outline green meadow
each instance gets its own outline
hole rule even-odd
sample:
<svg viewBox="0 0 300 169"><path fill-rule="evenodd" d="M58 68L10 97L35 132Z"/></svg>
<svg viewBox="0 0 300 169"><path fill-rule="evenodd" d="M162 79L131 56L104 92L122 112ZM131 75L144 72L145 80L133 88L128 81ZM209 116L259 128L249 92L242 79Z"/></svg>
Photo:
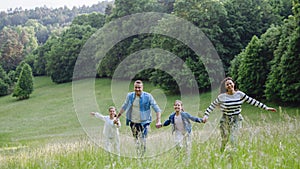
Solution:
<svg viewBox="0 0 300 169"><path fill-rule="evenodd" d="M125 98L125 94L132 90L132 85L122 81L118 82L114 90L110 89L112 85L110 79L95 79L95 96L98 110L86 109L86 114L80 115L76 114L72 91L72 83L54 84L49 77L35 77L34 84L34 91L28 100L17 101L13 96L0 97L0 169L20 168L63 169L67 168L78 169L86 168L90 169L115 168L125 169L146 168L196 168L210 169L215 168L246 168L270 169L277 168L295 169L300 168L300 122L299 107L281 107L277 105L265 103L269 106L277 108L278 112L268 112L245 103L242 112L244 118L238 143L238 149L233 151L229 145L223 154L220 150L220 136L218 128L218 119L221 115L219 110L215 110L206 124L193 123L191 163L186 163L185 153L176 151L172 146L173 140L169 138L171 130L171 126L156 129L152 122L149 137L154 135L159 137L151 138L154 142L149 145L147 152L151 153L151 148L156 146L155 143L161 143L161 152L141 159L126 155L119 158L113 154L109 154L101 148L89 134L91 129L96 129L96 134L101 132L98 121L89 115L89 111L98 111L103 114L107 113L107 108L111 105L115 105L118 109ZM195 96L179 96L168 94L164 94L162 90L146 82L143 90L152 93L163 110L162 117L162 122L167 119L169 115L173 110L173 104L176 99L182 99L186 111L196 116L201 116L216 94L216 92L202 94ZM121 119L122 125L120 130L121 136L126 135L130 138L129 128L125 124L124 114ZM122 97L112 97L112 92L118 92ZM120 145L126 148L127 142L123 141ZM128 149L134 153L135 149ZM122 91L115 91L122 88Z"/></svg>

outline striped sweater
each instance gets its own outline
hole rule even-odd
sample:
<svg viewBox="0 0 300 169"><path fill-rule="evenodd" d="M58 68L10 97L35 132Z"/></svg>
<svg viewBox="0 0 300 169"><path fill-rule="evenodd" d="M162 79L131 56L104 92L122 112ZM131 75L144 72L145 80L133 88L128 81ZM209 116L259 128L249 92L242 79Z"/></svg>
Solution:
<svg viewBox="0 0 300 169"><path fill-rule="evenodd" d="M230 95L226 93L223 93L218 96L214 102L212 102L210 106L206 109L205 114L205 115L209 116L210 113L218 106L220 106L220 109L223 114L228 115L237 115L241 113L241 105L245 102L260 108L267 109L267 106L264 104L248 96L244 93L241 91L237 91L232 95Z"/></svg>

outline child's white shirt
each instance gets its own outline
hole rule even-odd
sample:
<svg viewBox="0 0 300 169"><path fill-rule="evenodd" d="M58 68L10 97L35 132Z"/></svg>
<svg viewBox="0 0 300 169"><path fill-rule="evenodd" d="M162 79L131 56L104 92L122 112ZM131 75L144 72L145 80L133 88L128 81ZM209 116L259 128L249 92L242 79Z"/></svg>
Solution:
<svg viewBox="0 0 300 169"><path fill-rule="evenodd" d="M114 124L115 117L114 119L110 119L110 117L108 116L101 115L100 113L96 112L95 115L95 117L100 119L104 121L105 122L103 130L103 133L104 137L109 138L114 138L119 137L119 131L118 129L121 125L120 121L118 121L118 124Z"/></svg>

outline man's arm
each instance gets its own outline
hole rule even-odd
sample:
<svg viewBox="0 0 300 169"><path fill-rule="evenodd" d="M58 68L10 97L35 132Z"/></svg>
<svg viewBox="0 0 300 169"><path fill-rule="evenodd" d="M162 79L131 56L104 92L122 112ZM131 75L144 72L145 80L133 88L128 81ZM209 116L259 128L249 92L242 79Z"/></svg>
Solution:
<svg viewBox="0 0 300 169"><path fill-rule="evenodd" d="M121 108L117 116L117 118L118 120L121 115L122 115L125 110L122 108Z"/></svg>
<svg viewBox="0 0 300 169"><path fill-rule="evenodd" d="M156 128L158 128L162 127L161 120L161 112L156 112Z"/></svg>

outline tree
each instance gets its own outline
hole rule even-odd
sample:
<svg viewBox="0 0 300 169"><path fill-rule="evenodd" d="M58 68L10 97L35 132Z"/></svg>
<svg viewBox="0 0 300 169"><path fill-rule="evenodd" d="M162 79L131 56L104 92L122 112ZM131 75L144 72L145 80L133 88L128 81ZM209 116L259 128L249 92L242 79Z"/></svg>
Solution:
<svg viewBox="0 0 300 169"><path fill-rule="evenodd" d="M241 63L240 63L243 57L244 59L245 55L245 51L243 50L242 52L237 55L230 61L230 65L228 73L229 76L236 80L238 79L238 75L239 69Z"/></svg>
<svg viewBox="0 0 300 169"><path fill-rule="evenodd" d="M294 28L294 26L291 20L292 19L287 19L284 24L280 27L281 36L277 47L274 51L274 58L271 62L271 70L267 78L265 94L267 99L271 101L281 102L282 100L281 99L280 92L282 88L282 83L281 79L282 77L282 73L280 69L281 56L284 55L285 51L287 51L287 49L290 33L291 35Z"/></svg>
<svg viewBox="0 0 300 169"><path fill-rule="evenodd" d="M12 82L17 82L19 77L20 77L20 75L23 69L23 66L27 63L25 61L21 61L23 62L19 62L21 63L17 66L14 77L16 78L12 80L14 81Z"/></svg>
<svg viewBox="0 0 300 169"><path fill-rule="evenodd" d="M38 22L38 20L34 19L29 19L25 24L26 27L32 27L34 29L35 35L37 39L38 44L44 44L48 38L50 33L50 32L47 27Z"/></svg>
<svg viewBox="0 0 300 169"><path fill-rule="evenodd" d="M282 76L281 79L282 83L282 87L280 91L280 95L282 100L287 103L292 103L299 104L300 102L300 72L299 68L300 62L300 28L298 27L293 33L289 42L288 49L285 53L281 58L280 67L280 71Z"/></svg>
<svg viewBox="0 0 300 169"><path fill-rule="evenodd" d="M262 46L262 44L260 40L255 36L254 36L246 48L243 57L240 61L240 66L238 70L238 76L237 83L239 84L239 88L243 91L247 93L251 96L256 97L262 96L263 90L264 81L263 78L267 76L263 73L263 69L265 69L265 65L264 56L261 56Z"/></svg>
<svg viewBox="0 0 300 169"><path fill-rule="evenodd" d="M72 22L72 25L76 24L79 25L89 25L94 28L96 28L98 29L102 27L105 23L106 16L100 13L92 12L94 13L88 14L83 14L76 17L74 19Z"/></svg>
<svg viewBox="0 0 300 169"><path fill-rule="evenodd" d="M300 72L299 68L300 62L300 29L299 25L300 21L300 4L298 0L294 0L293 3L293 9L294 17L293 19L295 28L291 35L289 36L289 40L287 46L287 51L282 55L280 65L279 64L282 77L281 78L282 84L282 88L280 91L280 95L282 100L287 103L298 104L300 103Z"/></svg>
<svg viewBox="0 0 300 169"><path fill-rule="evenodd" d="M0 96L2 96L6 95L10 93L10 88L12 87L13 83L11 79L9 77L5 71L0 64Z"/></svg>
<svg viewBox="0 0 300 169"><path fill-rule="evenodd" d="M185 44L173 38L159 35L155 35L152 41L152 48L160 48L171 52L180 58L192 72L196 80L198 89L202 92L210 89L212 83L215 83L214 79L210 79L210 75L221 74L219 70L224 66L214 64L210 51L216 50L215 49L207 48L201 50L202 54L197 54ZM220 41L220 36L222 31L219 26L225 19L226 15L225 8L217 1L203 0L205 1L176 1L174 4L174 14L178 17L185 19L200 29L210 40L215 46L218 52L223 51ZM175 93L179 93L179 86L187 90L192 89L195 87L191 79L184 79L189 72L182 71L184 67L173 62L164 60L163 63L159 64L162 68L162 64L169 65L169 73L173 73L172 76L166 72L158 70L151 72L150 81L157 85L158 85L167 90ZM158 26L154 29L165 31L176 31L171 28L175 26L171 23L161 21L159 28ZM194 32L188 27L180 26L176 33L178 34L178 39L185 38L183 33L178 30L187 30L189 34L199 36L199 32ZM206 69L206 66L212 66L213 65L214 69ZM180 80L175 81L176 77L181 77ZM198 49L204 47L198 45ZM158 61L161 58L157 58Z"/></svg>
<svg viewBox="0 0 300 169"><path fill-rule="evenodd" d="M269 2L264 0L227 0L223 2L226 9L226 18L222 24L220 25L222 32L220 39L221 42L224 46L224 51L222 52L220 57L223 58L224 64L228 66L231 60L238 54L244 49L251 40L254 35L258 37L266 31L270 26L272 24L276 25L281 24L281 19L278 13L273 12L273 9Z"/></svg>
<svg viewBox="0 0 300 169"><path fill-rule="evenodd" d="M269 75L267 80L265 93L268 100L279 102L282 102L290 104L299 104L300 100L300 95L299 97L300 89L299 68L300 54L299 47L300 49L299 17L299 1L295 0L293 3L293 9L294 15L285 20L283 25L280 27L281 31L280 39L277 47L274 53L274 58L272 61L271 71Z"/></svg>
<svg viewBox="0 0 300 169"><path fill-rule="evenodd" d="M136 35L127 38L123 40L114 46L107 54L102 60L97 69L97 75L101 77L112 77L113 74L119 63L132 53L146 48L151 48L151 35ZM148 0L130 0L132 1L124 0L115 0L115 6L112 10L112 14L108 16L107 22L112 20L118 18L137 13L146 12L150 12L154 11L155 7L157 7L158 3L154 3ZM124 31L128 25L143 25L142 21L139 23L135 23L131 20L123 20L122 24L118 25L118 28L111 30L110 34L118 36L121 33L127 33L125 32L118 32L117 30L120 26ZM149 77L145 77L146 79Z"/></svg>
<svg viewBox="0 0 300 169"><path fill-rule="evenodd" d="M131 1L125 0L115 0L114 3L115 6L112 11L112 14L108 17L108 21L110 21L113 19L119 18L122 17L136 13L151 11L151 8L146 8L147 6L148 0L129 0Z"/></svg>
<svg viewBox="0 0 300 169"><path fill-rule="evenodd" d="M77 58L82 48L85 43L96 30L96 29L88 25L83 26L79 25L73 25L68 29L64 32L62 34L56 41L57 43L52 45L50 50L47 54L47 59L46 69L47 73L51 76L52 81L56 83L63 83L72 81L73 71Z"/></svg>
<svg viewBox="0 0 300 169"><path fill-rule="evenodd" d="M273 52L277 47L280 37L280 31L278 27L271 26L267 31L267 32L262 35L260 39L254 36L244 51L243 51L232 60L230 70L229 72L230 76L237 80L240 89L257 98L261 98L264 97L264 92L268 74L269 74L271 67L270 61L274 58Z"/></svg>
<svg viewBox="0 0 300 169"><path fill-rule="evenodd" d="M9 85L6 83L1 79L0 80L0 96L4 96L8 94Z"/></svg>
<svg viewBox="0 0 300 169"><path fill-rule="evenodd" d="M19 100L28 99L33 91L33 79L32 70L30 66L26 63L25 63L23 67L19 77L16 85L13 92L13 97L17 97Z"/></svg>
<svg viewBox="0 0 300 169"><path fill-rule="evenodd" d="M0 65L2 65L4 70L8 71L11 70L15 69L20 62L21 62L24 57L23 54L24 46L20 40L18 33L12 28L6 27L0 32L0 54L1 52L0 61Z"/></svg>
<svg viewBox="0 0 300 169"><path fill-rule="evenodd" d="M36 59L34 61L33 71L35 74L36 75L47 75L46 67L47 63L47 59L50 51L51 51L51 47L56 45L58 42L58 37L54 36L49 37L45 44L39 47L34 51L33 50L33 54Z"/></svg>

